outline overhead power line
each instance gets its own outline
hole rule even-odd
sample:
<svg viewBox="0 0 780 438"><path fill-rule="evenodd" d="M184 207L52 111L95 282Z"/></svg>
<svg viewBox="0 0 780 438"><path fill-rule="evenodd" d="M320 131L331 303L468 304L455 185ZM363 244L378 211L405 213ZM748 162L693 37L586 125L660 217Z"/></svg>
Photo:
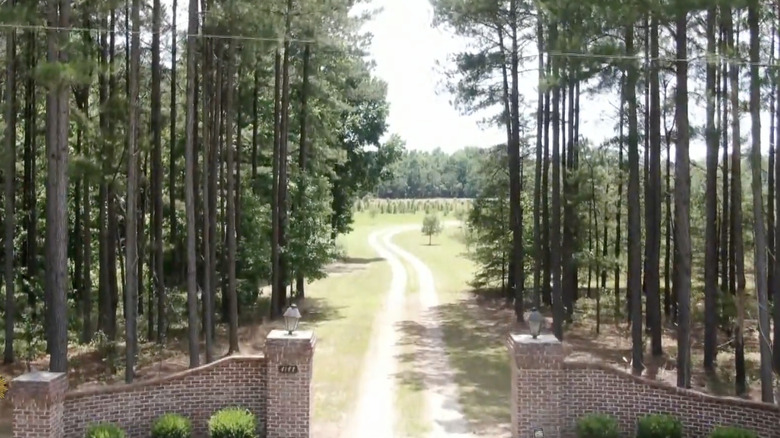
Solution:
<svg viewBox="0 0 780 438"><path fill-rule="evenodd" d="M737 59L717 54L707 54L689 57L684 59L672 57L659 57L655 58L647 57L643 54L630 55L622 54L600 54L584 52L560 51L546 51L544 55L567 58L620 61L637 61L641 64L647 64L657 62L669 63L680 62L701 62L705 63L710 60L743 66L755 66L767 68L780 68L780 62L773 61L769 62L750 62L749 60ZM189 37L248 41L263 42L315 44L327 46L332 46L334 42L323 39L271 37L218 33L203 33L191 34L187 33L182 39L183 40ZM133 32L122 30L116 30L92 27L65 27L45 25L10 23L0 23L0 29L15 29L26 30L86 32L132 34ZM522 58L529 60L538 58L539 54L523 55ZM141 31L140 34L152 34L152 32Z"/></svg>

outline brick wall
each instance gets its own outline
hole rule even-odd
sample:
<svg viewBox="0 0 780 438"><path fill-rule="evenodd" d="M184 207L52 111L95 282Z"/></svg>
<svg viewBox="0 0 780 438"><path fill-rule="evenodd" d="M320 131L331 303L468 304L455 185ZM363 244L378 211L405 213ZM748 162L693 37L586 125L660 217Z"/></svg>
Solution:
<svg viewBox="0 0 780 438"><path fill-rule="evenodd" d="M715 426L724 425L743 427L757 432L761 438L780 438L780 406L733 398L714 397L690 390L681 389L627 373L607 365L568 358L563 345L550 335L533 339L529 336L513 335L507 339L512 366L512 437L531 438L535 428L543 428L545 437L562 438L574 438L577 418L589 413L604 413L614 416L619 422L623 437L634 437L637 418L650 413L667 413L679 417L684 426L684 436L692 438L706 438Z"/></svg>
<svg viewBox="0 0 780 438"><path fill-rule="evenodd" d="M573 361L566 361L564 365L566 372L566 392L565 413L562 424L565 437L574 436L576 420L584 414L595 412L609 413L618 419L623 433L630 436L635 429L637 417L652 413L670 413L681 419L687 437L707 437L714 426L723 425L743 427L757 432L761 438L780 438L780 406L733 398L714 397L694 391L673 387L630 374L606 365Z"/></svg>
<svg viewBox="0 0 780 438"><path fill-rule="evenodd" d="M214 412L224 407L235 406L250 409L262 424L266 417L267 366L265 357L259 356L245 357L231 356L207 365L155 380L92 390L72 391L66 395L64 405L64 438L82 438L87 425L98 422L112 422L123 428L127 433L128 438L148 437L153 421L164 413L179 413L192 420L195 436L206 436L207 421Z"/></svg>

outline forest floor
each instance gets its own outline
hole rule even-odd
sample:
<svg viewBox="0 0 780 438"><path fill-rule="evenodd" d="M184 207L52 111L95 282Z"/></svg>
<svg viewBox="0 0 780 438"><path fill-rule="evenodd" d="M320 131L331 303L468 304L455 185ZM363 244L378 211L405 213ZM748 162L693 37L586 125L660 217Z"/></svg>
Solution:
<svg viewBox="0 0 780 438"><path fill-rule="evenodd" d="M315 329L318 339L314 373L315 395L314 432L318 438L340 437L357 411L366 384L360 377L377 364L372 358L379 354L385 356L385 377L392 371L396 379L378 383L392 389L392 409L372 409L389 417L380 420L392 424L397 436L424 436L439 427L431 419L452 418L457 427L479 436L507 436L509 429L510 370L504 339L508 332L528 330L515 322L513 311L498 292L474 292L469 285L476 267L466 256L467 249L460 226L448 227L428 245L428 239L419 232L422 214L382 214L372 217L363 213L358 214L354 231L340 240L348 257L329 268L329 276L308 286L303 312L302 329ZM612 293L601 301L601 324L596 334L595 302L584 295L578 302L573 323L566 327L565 342L576 352L627 370L630 366L630 328L623 317L614 318ZM185 328L175 326L164 350L149 342L142 343L136 380L145 380L185 369L188 365ZM725 397L734 393L734 356L722 334L717 374L709 377L702 370L702 333L696 329L693 334L692 357L693 387L697 390ZM122 382L122 368L113 373L94 346L72 346L70 353L70 387L100 386ZM242 354L262 353L266 333L282 323L266 321L266 307L243 309L239 337ZM664 357L653 359L646 353L646 376L675 385L676 333L671 326L664 331ZM747 320L746 358L751 399L758 399L759 384L756 322ZM0 438L10 437L11 404L0 400ZM227 353L227 337L224 323L216 333L215 358ZM26 372L26 363L0 367L0 373L7 378ZM702 327L702 307L693 305L693 327ZM398 312L388 318L388 295L396 298ZM46 356L30 363L31 369L47 369ZM376 335L391 319L394 323L389 335ZM432 380L432 372L447 371L445 379ZM389 350L378 354L376 348L391 341ZM443 403L437 394L444 394L457 403ZM406 281L391 281L403 270ZM450 413L436 406L457 406ZM397 230L392 238L382 230Z"/></svg>

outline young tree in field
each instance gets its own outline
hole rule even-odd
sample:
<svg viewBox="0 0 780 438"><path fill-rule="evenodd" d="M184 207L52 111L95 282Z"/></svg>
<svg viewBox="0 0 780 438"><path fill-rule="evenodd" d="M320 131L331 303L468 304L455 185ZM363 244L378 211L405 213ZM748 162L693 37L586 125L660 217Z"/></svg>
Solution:
<svg viewBox="0 0 780 438"><path fill-rule="evenodd" d="M438 214L427 214L423 220L422 233L429 237L429 245L432 245L432 236L437 235L441 232L443 228L440 220Z"/></svg>

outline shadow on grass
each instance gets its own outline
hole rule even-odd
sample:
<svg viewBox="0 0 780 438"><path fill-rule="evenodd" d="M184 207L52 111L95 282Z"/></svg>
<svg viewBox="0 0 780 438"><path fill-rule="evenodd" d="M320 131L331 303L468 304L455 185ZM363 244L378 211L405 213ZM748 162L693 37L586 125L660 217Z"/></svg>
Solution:
<svg viewBox="0 0 780 438"><path fill-rule="evenodd" d="M349 264L359 264L363 265L381 261L385 259L378 257L363 258L361 257L346 257L342 259L342 263Z"/></svg>
<svg viewBox="0 0 780 438"><path fill-rule="evenodd" d="M302 303L298 303L302 311L302 317L307 323L316 324L326 321L338 320L344 318L342 310L345 306L335 306L328 300L324 298L313 298L309 297L304 299Z"/></svg>
<svg viewBox="0 0 780 438"><path fill-rule="evenodd" d="M501 428L498 436L507 434L510 421L510 404L511 380L508 356L503 340L512 327L512 318L495 318L495 312L503 307L501 299L496 302L491 300L478 304L472 296L454 303L440 305L432 309L441 326L425 325L412 321L404 321L398 325L404 345L414 345L416 351L412 354L400 354L397 359L402 363L412 363L407 369L415 370L398 375L399 382L414 387L418 385L429 385L436 391L445 395L445 409L454 409L456 402L460 403L463 412L475 430L482 432L489 429L492 433ZM445 350L449 364L442 363L438 348L433 341L440 330L445 342ZM447 379L453 379L457 386L459 393L453 394L446 391ZM443 419L436 419L445 430L456 428L455 424Z"/></svg>

